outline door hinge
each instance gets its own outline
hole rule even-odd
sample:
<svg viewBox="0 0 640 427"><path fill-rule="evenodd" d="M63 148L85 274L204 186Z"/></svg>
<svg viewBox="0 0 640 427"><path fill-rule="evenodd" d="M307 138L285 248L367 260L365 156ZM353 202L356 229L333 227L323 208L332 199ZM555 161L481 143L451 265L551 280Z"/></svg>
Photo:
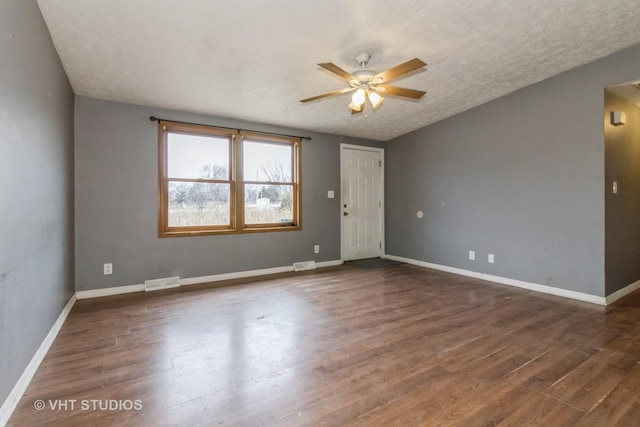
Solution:
<svg viewBox="0 0 640 427"><path fill-rule="evenodd" d="M381 242L379 242L379 247L381 250Z"/></svg>
<svg viewBox="0 0 640 427"><path fill-rule="evenodd" d="M382 161L380 159L379 161L379 167L383 166L382 165Z"/></svg>

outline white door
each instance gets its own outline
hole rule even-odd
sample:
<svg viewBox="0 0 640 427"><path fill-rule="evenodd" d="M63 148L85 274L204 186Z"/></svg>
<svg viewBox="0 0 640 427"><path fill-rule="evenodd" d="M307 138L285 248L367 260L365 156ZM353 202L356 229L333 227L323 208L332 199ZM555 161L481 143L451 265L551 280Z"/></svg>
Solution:
<svg viewBox="0 0 640 427"><path fill-rule="evenodd" d="M341 147L341 188L342 240L342 260L351 260L382 256L383 199L382 180L383 149L343 145Z"/></svg>

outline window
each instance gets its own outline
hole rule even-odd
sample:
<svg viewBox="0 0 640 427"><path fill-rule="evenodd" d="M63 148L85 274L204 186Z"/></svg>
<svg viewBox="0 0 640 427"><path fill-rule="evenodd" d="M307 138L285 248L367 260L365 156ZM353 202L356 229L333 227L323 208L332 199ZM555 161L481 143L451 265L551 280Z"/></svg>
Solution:
<svg viewBox="0 0 640 427"><path fill-rule="evenodd" d="M160 121L159 132L160 207L159 212L159 231L161 237L226 233L290 230L300 230L300 161L301 143L299 138L274 135L166 121Z"/></svg>

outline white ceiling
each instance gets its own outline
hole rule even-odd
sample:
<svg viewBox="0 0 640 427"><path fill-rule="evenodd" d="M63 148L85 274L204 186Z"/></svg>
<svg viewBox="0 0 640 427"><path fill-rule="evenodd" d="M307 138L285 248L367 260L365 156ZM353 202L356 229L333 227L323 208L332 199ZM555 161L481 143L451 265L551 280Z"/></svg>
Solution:
<svg viewBox="0 0 640 427"><path fill-rule="evenodd" d="M523 87L640 42L640 1L636 0L384 0L268 0L39 0L38 2L75 94L91 97L252 121L376 140L388 140L486 102ZM365 49L373 55L368 67L380 72L417 56L428 64L427 70L392 83L396 85L428 91L419 102L388 98L370 118L349 115L349 94L304 105L298 100L345 87L346 83L316 66L321 62L332 62L350 72L359 68L354 57Z"/></svg>

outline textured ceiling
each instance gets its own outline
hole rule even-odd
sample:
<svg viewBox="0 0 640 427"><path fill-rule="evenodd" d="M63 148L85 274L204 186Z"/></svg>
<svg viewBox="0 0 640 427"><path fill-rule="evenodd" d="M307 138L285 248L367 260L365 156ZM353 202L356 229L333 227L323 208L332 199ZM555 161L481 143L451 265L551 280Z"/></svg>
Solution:
<svg viewBox="0 0 640 427"><path fill-rule="evenodd" d="M207 114L369 139L388 140L639 42L640 2L636 0L504 0L500 1L458 0L385 0L352 1L338 0L307 1L277 0L261 1L218 0L39 0L38 2L75 93L98 98ZM364 49L373 55L368 67L380 72L417 56L429 64L426 70L396 81L392 84L428 91L419 102L388 97L378 111L366 118L348 114L349 94L304 105L297 100L345 87L345 83L315 65L321 62L332 62L350 72L359 68L354 57Z"/></svg>
<svg viewBox="0 0 640 427"><path fill-rule="evenodd" d="M625 99L629 102L639 107L640 107L640 86L635 86L632 84L622 84L606 88L615 94ZM640 85L640 81L635 82L631 82Z"/></svg>

